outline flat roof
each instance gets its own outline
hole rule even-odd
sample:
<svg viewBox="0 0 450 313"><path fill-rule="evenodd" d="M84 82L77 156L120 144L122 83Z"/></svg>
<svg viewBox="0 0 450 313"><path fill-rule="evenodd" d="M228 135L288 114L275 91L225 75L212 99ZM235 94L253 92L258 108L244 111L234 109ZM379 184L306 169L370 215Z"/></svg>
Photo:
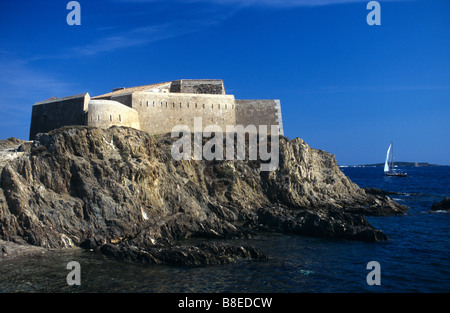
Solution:
<svg viewBox="0 0 450 313"><path fill-rule="evenodd" d="M140 86L125 88L117 90L104 94L93 97L92 99L96 99L99 98L116 96L118 95L131 93L135 91L146 91L147 89L151 89L162 86L171 84L172 82L171 80L170 82L166 82L154 84Z"/></svg>
<svg viewBox="0 0 450 313"><path fill-rule="evenodd" d="M153 84L139 86L124 88L123 87L119 88L114 88L112 92L111 92L93 97L91 98L94 99L103 98L107 97L111 97L115 96L128 94L137 91L147 91L147 90L167 85L170 86L173 82L178 82L182 83L184 81L200 81L198 82L205 81L209 81L220 82L224 83L222 79L180 79L172 81L164 82Z"/></svg>
<svg viewBox="0 0 450 313"><path fill-rule="evenodd" d="M59 98L56 97L45 100L46 101L37 102L33 105L38 105L50 103L54 102L58 102L72 99L85 97L86 95L90 96L89 95L87 92L81 94L70 96Z"/></svg>

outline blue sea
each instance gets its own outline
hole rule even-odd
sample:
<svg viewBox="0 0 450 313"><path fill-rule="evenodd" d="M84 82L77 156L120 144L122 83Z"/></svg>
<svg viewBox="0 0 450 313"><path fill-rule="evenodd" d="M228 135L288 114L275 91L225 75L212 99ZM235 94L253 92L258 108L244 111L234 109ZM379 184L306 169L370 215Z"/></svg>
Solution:
<svg viewBox="0 0 450 313"><path fill-rule="evenodd" d="M178 293L182 292L197 293L207 292L270 293L327 293L406 292L445 293L450 291L450 214L443 212L430 212L431 205L450 195L450 167L417 167L405 168L410 176L404 178L383 176L382 168L370 167L349 167L340 169L360 187L373 187L400 193L391 197L399 203L406 205L410 208L404 216L368 217L370 223L387 234L389 241L371 243L343 240L331 240L309 237L278 234L261 234L250 240L237 240L235 243L253 245L270 257L268 262L240 262L228 265L197 267L148 266L111 260L97 254L83 251L52 252L39 256L0 260L0 292L127 292ZM78 261L81 267L81 285L69 286L65 280L70 271L66 267L69 261ZM368 285L366 279L371 270L365 267L371 260L380 263L380 285Z"/></svg>

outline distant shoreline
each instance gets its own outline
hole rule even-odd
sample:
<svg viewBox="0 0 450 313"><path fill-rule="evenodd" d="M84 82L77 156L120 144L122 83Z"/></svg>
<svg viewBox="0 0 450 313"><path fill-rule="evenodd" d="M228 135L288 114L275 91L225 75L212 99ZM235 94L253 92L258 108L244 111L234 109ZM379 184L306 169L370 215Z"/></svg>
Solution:
<svg viewBox="0 0 450 313"><path fill-rule="evenodd" d="M442 166L446 167L450 166L450 165L446 165L432 164L425 162L394 162L394 166L397 167L437 167ZM375 164L371 164L351 165L339 165L339 167L384 167L384 163L373 163Z"/></svg>

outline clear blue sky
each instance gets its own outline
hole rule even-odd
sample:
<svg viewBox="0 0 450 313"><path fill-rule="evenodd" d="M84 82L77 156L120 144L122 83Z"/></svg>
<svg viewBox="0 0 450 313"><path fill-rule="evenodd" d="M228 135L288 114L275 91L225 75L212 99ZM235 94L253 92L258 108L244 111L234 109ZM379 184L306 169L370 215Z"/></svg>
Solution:
<svg viewBox="0 0 450 313"><path fill-rule="evenodd" d="M81 7L81 26L69 26L66 22L68 1L54 0L30 1L0 0L0 139L11 137L28 139L32 104L55 96L60 97L87 92L92 96L108 92L115 87L127 87L186 78L216 78L224 80L226 91L240 99L264 98L281 100L285 134L289 138L301 137L312 147L334 153L340 165L383 162L390 140L395 142L397 160L450 164L450 0L381 1L381 26L369 26L366 22L368 1L350 0L174 0L79 0Z"/></svg>

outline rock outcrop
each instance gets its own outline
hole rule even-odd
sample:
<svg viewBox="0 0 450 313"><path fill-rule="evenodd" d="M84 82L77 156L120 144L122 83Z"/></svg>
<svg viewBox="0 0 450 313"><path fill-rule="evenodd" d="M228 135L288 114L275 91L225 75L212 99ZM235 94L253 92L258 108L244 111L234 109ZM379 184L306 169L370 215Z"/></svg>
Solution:
<svg viewBox="0 0 450 313"><path fill-rule="evenodd" d="M442 201L434 203L433 204L431 208L432 211L450 211L450 197L447 197L442 200Z"/></svg>
<svg viewBox="0 0 450 313"><path fill-rule="evenodd" d="M30 148L30 142L29 142L14 138L9 138L5 140L0 140L0 173L5 165L9 162L19 157L24 155L26 151L25 150Z"/></svg>
<svg viewBox="0 0 450 313"><path fill-rule="evenodd" d="M385 196L369 194L348 179L339 169L333 155L321 150L312 149L300 138L289 140L281 136L279 144L280 157L278 170L262 173L259 161L214 161L174 160L171 155L171 147L176 138L152 135L131 128L113 127L107 130L78 126L58 129L47 134L40 134L29 152L7 163L1 172L0 207L0 238L50 248L84 247L117 257L159 264L205 264L229 262L235 259L265 259L261 253L250 247L229 246L210 239L248 238L256 231L271 231L315 236L372 241L388 239L385 234L371 226L363 216L370 215L403 214L406 209ZM189 238L208 238L208 244L185 245L183 241Z"/></svg>

